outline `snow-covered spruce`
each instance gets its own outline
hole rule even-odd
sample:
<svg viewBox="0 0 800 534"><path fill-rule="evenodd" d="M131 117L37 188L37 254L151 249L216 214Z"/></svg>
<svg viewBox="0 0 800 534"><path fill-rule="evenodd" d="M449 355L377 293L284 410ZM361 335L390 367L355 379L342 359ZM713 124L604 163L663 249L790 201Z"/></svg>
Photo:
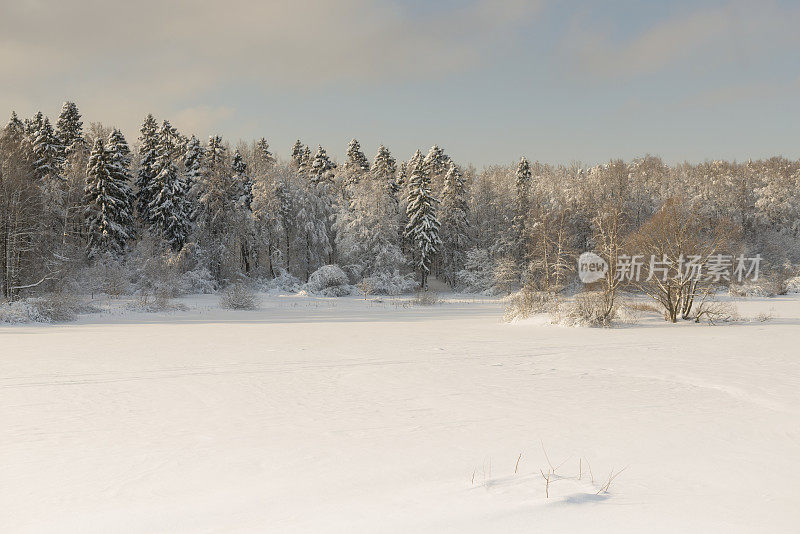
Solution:
<svg viewBox="0 0 800 534"><path fill-rule="evenodd" d="M79 110L74 102L67 101L62 104L61 112L57 121L55 130L55 134L63 151L63 157L68 158L81 152L86 149L86 141L83 135L83 124Z"/></svg>
<svg viewBox="0 0 800 534"><path fill-rule="evenodd" d="M444 179L440 209L441 233L441 268L443 278L453 287L457 285L456 274L464 268L465 254L470 244L467 191L462 172L452 161Z"/></svg>
<svg viewBox="0 0 800 534"><path fill-rule="evenodd" d="M63 147L56 135L48 117L41 118L40 112L32 123L32 128L29 135L32 148L34 171L36 178L40 180L51 179L60 180L62 171L64 164Z"/></svg>
<svg viewBox="0 0 800 534"><path fill-rule="evenodd" d="M437 200L432 195L430 188L430 180L424 165L419 165L414 168L409 181L409 189L406 212L408 220L405 230L405 236L410 242L413 248L414 262L419 270L422 289L427 288L427 281L434 256L439 249L441 242L439 234L440 224L437 217Z"/></svg>
<svg viewBox="0 0 800 534"><path fill-rule="evenodd" d="M147 196L151 199L147 207L149 227L152 234L160 237L174 250L178 250L186 243L190 228L191 211L188 199L188 189L183 174L179 172L178 163L179 147L177 146L173 128L168 121L164 121L159 132L159 140L156 150L156 158L151 169L155 175L148 185L148 191Z"/></svg>
<svg viewBox="0 0 800 534"><path fill-rule="evenodd" d="M369 172L370 168L369 162L363 152L359 143L356 139L352 139L349 144L346 153L346 160L342 168L343 182L347 185L351 185L358 182Z"/></svg>
<svg viewBox="0 0 800 534"><path fill-rule="evenodd" d="M128 172L126 167L123 146L119 138L113 135L107 148L101 138L96 140L90 155L86 173L87 181L85 188L87 247L89 258L104 252L120 253L124 251L128 240L133 236L133 198L128 182Z"/></svg>
<svg viewBox="0 0 800 534"><path fill-rule="evenodd" d="M393 158L388 148L381 144L379 147L374 159L371 172L373 179L377 181L391 193L394 199L399 190L400 185L396 177L397 171L397 166L395 158Z"/></svg>
<svg viewBox="0 0 800 534"><path fill-rule="evenodd" d="M152 114L148 114L141 127L139 140L140 144L138 151L139 157L136 183L137 197L136 206L138 215L143 222L150 222L149 208L155 188L153 183L156 174L154 168L158 154L159 139L158 124Z"/></svg>

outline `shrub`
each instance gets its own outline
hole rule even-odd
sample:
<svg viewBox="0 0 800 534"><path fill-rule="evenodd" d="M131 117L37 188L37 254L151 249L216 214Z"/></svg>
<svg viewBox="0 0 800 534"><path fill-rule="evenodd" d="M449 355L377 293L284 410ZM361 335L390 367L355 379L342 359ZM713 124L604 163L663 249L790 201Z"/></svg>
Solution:
<svg viewBox="0 0 800 534"><path fill-rule="evenodd" d="M26 299L0 305L0 323L17 323L34 322L49 323L73 321L79 313L91 313L99 311L74 295L60 292L53 292L40 297Z"/></svg>
<svg viewBox="0 0 800 534"><path fill-rule="evenodd" d="M409 292L414 289L417 285L412 274L401 275L396 269L393 273L386 272L375 274L363 280L372 286L372 293L387 295L397 295Z"/></svg>
<svg viewBox="0 0 800 534"><path fill-rule="evenodd" d="M0 301L0 324L14 324L25 323L31 321L29 313L29 306L26 300L13 301L11 302L3 300L4 301Z"/></svg>
<svg viewBox="0 0 800 534"><path fill-rule="evenodd" d="M558 308L560 301L556 294L549 292L535 291L528 288L523 289L510 294L504 299L505 307L504 319L509 322L515 320L524 319L536 314L543 313L552 313Z"/></svg>
<svg viewBox="0 0 800 534"><path fill-rule="evenodd" d="M223 292L220 298L220 306L227 309L240 310L254 310L258 308L259 303L256 295L252 290L242 283L234 283L226 288Z"/></svg>
<svg viewBox="0 0 800 534"><path fill-rule="evenodd" d="M697 323L702 322L703 320L707 321L711 324L715 324L719 322L732 322L740 320L741 318L734 304L727 302L707 300L700 303L697 309L694 319Z"/></svg>
<svg viewBox="0 0 800 534"><path fill-rule="evenodd" d="M526 318L539 314L548 314L551 324L575 327L610 327L614 322L633 323L638 322L638 317L636 307L630 307L622 301L615 305L609 313L605 294L601 291L585 292L576 294L573 300L565 300L556 293L543 291L536 291L529 288L525 288L510 295L504 299L506 305L504 319L509 322Z"/></svg>
<svg viewBox="0 0 800 534"><path fill-rule="evenodd" d="M135 244L127 259L127 269L137 295L166 295L170 298L189 293L213 293L218 287L209 270L204 264L201 251L195 244L187 243L178 253L162 247L152 238L144 238Z"/></svg>
<svg viewBox="0 0 800 534"><path fill-rule="evenodd" d="M308 292L330 297L338 297L348 295L352 293L352 288L349 283L349 279L346 273L337 265L326 265L321 267L312 273L304 287Z"/></svg>
<svg viewBox="0 0 800 534"><path fill-rule="evenodd" d="M613 308L609 314L605 297L602 292L583 292L575 295L574 299L570 302L566 302L554 309L553 320L554 323L566 326L584 326L595 327L597 326L606 327L610 326L617 315L617 310Z"/></svg>
<svg viewBox="0 0 800 534"><path fill-rule="evenodd" d="M277 277L261 280L259 283L260 290L266 292L288 292L295 293L301 290L303 284L299 279L292 275L288 271L281 269Z"/></svg>

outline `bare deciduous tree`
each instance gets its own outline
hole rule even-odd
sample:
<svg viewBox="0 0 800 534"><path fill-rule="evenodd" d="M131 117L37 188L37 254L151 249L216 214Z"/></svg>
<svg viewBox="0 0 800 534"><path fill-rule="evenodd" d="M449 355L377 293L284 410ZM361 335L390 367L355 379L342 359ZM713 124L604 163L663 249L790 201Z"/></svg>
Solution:
<svg viewBox="0 0 800 534"><path fill-rule="evenodd" d="M669 199L664 206L631 237L630 248L642 259L650 263L643 266L641 278L633 284L651 297L663 308L666 320L674 323L679 319L689 319L696 299L713 288L715 283L726 282L722 278L708 276L707 271L711 261L722 252L729 253L736 233L735 223L721 221L712 228L705 226L695 215L692 204L678 199Z"/></svg>

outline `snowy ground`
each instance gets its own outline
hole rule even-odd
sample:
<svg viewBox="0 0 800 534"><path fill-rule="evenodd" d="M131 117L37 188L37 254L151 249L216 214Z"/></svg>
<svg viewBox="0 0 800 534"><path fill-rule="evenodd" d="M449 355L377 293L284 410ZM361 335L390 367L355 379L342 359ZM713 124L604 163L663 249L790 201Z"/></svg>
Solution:
<svg viewBox="0 0 800 534"><path fill-rule="evenodd" d="M154 314L114 311L82 317L77 323L54 326L0 326L0 532L154 533L159 532L477 532L799 532L800 523L800 295L740 303L743 315L774 309L773 321L729 326L667 325L655 320L612 330L537 326L534 321L503 325L498 301L449 302L428 308L346 299L268 296L256 312L219 311L213 296L184 299L189 311ZM549 469L541 444L557 469L547 497L540 469ZM610 471L627 467L606 493L595 494Z"/></svg>

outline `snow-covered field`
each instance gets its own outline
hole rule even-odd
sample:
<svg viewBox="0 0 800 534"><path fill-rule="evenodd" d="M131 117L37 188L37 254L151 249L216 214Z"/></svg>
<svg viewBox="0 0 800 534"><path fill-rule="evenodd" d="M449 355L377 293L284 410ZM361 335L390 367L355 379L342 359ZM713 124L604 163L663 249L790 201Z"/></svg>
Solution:
<svg viewBox="0 0 800 534"><path fill-rule="evenodd" d="M774 309L772 321L712 327L692 324L668 325L654 319L616 329L585 329L502 323L498 300L452 300L432 307L407 307L401 301L367 302L353 298L334 299L265 295L260 311L220 311L213 296L186 298L187 311L151 314L116 311L84 316L76 323L53 326L0 326L0 532L152 533L169 532L433 532L799 532L800 521L800 295L739 303L743 316ZM541 471L550 469L543 448L556 468L547 497ZM610 473L624 468L606 493L598 492Z"/></svg>

